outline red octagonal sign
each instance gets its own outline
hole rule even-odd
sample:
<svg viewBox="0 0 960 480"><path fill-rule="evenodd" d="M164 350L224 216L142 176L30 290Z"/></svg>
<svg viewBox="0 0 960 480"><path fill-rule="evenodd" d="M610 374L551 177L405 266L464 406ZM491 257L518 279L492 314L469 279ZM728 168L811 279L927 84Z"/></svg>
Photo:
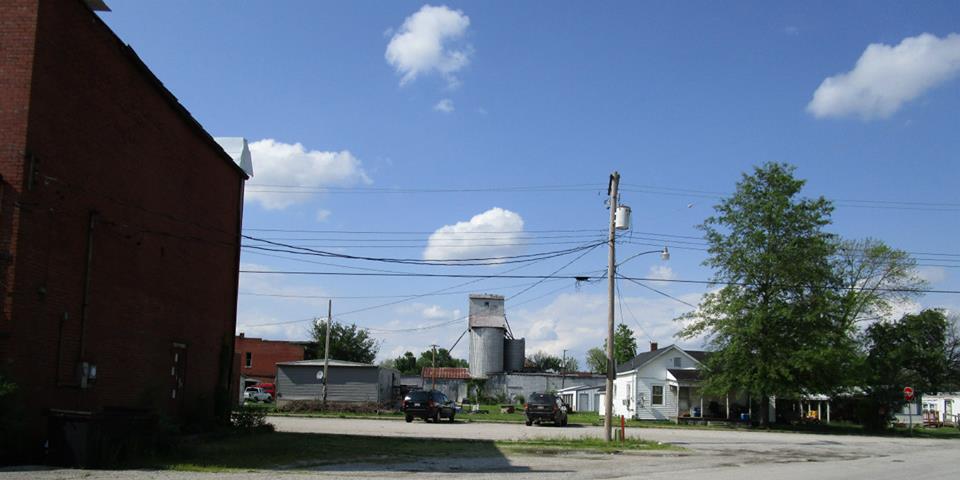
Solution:
<svg viewBox="0 0 960 480"><path fill-rule="evenodd" d="M906 386L903 390L903 392L905 400L912 400L914 396L914 391L912 387Z"/></svg>

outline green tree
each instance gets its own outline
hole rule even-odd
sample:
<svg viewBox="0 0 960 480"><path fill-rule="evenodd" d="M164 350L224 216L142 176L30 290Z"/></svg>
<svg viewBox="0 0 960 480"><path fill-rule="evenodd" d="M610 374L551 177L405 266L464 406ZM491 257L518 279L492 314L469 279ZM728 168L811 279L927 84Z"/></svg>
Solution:
<svg viewBox="0 0 960 480"><path fill-rule="evenodd" d="M532 356L527 358L526 361L527 368L531 371L538 372L560 372L563 364L563 359L557 356L551 355L542 351L538 351Z"/></svg>
<svg viewBox="0 0 960 480"><path fill-rule="evenodd" d="M637 354L637 344L632 330L624 324L618 324L614 333L614 357L617 365L625 363L634 358Z"/></svg>
<svg viewBox="0 0 960 480"><path fill-rule="evenodd" d="M403 374L408 375L419 374L420 372L417 367L417 358L413 353L408 351L401 356L394 359L394 367Z"/></svg>
<svg viewBox="0 0 960 480"><path fill-rule="evenodd" d="M334 322L330 332L330 358L338 360L365 363L372 363L378 353L380 346L379 342L370 336L366 330L359 328L355 324L347 325ZM313 326L312 339L306 350L306 359L323 359L325 355L325 339L327 327L326 322L318 322Z"/></svg>
<svg viewBox="0 0 960 480"><path fill-rule="evenodd" d="M944 355L946 360L948 372L947 379L947 385L943 386L945 391L956 391L960 390L960 315L953 313L947 317L947 325L945 338Z"/></svg>
<svg viewBox="0 0 960 480"><path fill-rule="evenodd" d="M567 357L563 363L562 368L562 372L577 372L580 368L579 363L576 358L572 357Z"/></svg>
<svg viewBox="0 0 960 480"><path fill-rule="evenodd" d="M877 417L864 419L868 426L879 427L885 426L892 413L904 405L902 391L905 386L913 387L918 397L925 393L941 391L948 383L950 375L947 354L948 323L943 310L927 309L915 315L907 313L897 322L876 322L867 329L868 351L866 359L866 369L868 373L865 389L872 404L870 410L879 413Z"/></svg>
<svg viewBox="0 0 960 480"><path fill-rule="evenodd" d="M586 363L591 372L599 374L606 374L607 370L606 366L607 364L607 359L605 350L600 347L595 347L588 350L586 356Z"/></svg>
<svg viewBox="0 0 960 480"><path fill-rule="evenodd" d="M454 367L467 368L468 364L465 360L454 358L447 349L441 348L436 349L436 367ZM416 367L415 372L419 374L423 368L434 366L434 354L432 348L422 352L416 362Z"/></svg>
<svg viewBox="0 0 960 480"><path fill-rule="evenodd" d="M834 265L842 283L842 290L839 308L839 314L842 320L851 324L859 322L887 319L892 312L895 305L911 300L919 295L919 291L927 287L927 282L917 275L916 262L907 252L891 248L878 239L841 241L837 246Z"/></svg>
<svg viewBox="0 0 960 480"><path fill-rule="evenodd" d="M785 164L768 163L741 177L734 194L714 207L715 213L699 226L705 235L710 256L703 264L714 269L713 281L724 286L704 297L696 311L681 317L688 324L678 335L690 339L703 335L714 354L707 361L705 388L710 393L745 392L761 400L761 412L768 411L770 395L787 396L809 391L833 391L855 353L851 327L838 320L836 313L838 280L832 262L838 244L835 237L823 230L830 222L833 205L824 198L809 199L797 197L805 182L793 177L794 168ZM767 416L761 414L761 423L766 424Z"/></svg>

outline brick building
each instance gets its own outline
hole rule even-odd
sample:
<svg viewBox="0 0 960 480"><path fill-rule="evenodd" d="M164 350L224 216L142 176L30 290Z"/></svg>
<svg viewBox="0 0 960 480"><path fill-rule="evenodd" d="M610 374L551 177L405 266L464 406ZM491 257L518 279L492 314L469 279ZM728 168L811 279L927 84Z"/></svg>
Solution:
<svg viewBox="0 0 960 480"><path fill-rule="evenodd" d="M18 386L2 415L16 415L17 433L12 447L0 441L0 457L21 447L20 457L38 453L59 410L98 419L111 412L145 412L183 423L210 423L229 406L232 369L244 180L248 177L138 58L91 10L102 2L91 0L0 0L0 259L0 375Z"/></svg>
<svg viewBox="0 0 960 480"><path fill-rule="evenodd" d="M243 332L235 337L234 351L236 356L235 377L235 384L241 387L245 387L258 383L275 383L277 368L276 363L304 360L305 354L306 342L298 342L266 340L260 338L246 337Z"/></svg>

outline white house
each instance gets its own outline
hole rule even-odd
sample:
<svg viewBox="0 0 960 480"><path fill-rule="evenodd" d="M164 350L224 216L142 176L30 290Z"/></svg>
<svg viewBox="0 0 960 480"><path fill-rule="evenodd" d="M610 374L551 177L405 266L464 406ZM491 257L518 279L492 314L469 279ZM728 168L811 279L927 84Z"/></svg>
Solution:
<svg viewBox="0 0 960 480"><path fill-rule="evenodd" d="M941 424L955 426L960 425L960 396L960 392L943 392L934 394L926 394L922 395L922 406L923 412L933 412Z"/></svg>

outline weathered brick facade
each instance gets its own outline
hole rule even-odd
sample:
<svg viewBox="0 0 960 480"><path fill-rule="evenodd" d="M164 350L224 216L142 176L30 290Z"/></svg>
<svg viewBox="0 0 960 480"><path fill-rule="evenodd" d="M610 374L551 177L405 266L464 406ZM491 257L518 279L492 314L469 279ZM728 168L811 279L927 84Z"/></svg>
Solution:
<svg viewBox="0 0 960 480"><path fill-rule="evenodd" d="M17 384L27 448L42 445L49 409L97 412L115 407L155 412L176 421L205 423L214 419L219 405L228 404L232 369L244 173L106 25L81 0L0 0L0 245L0 373Z"/></svg>
<svg viewBox="0 0 960 480"><path fill-rule="evenodd" d="M259 338L245 337L242 333L236 337L234 350L238 358L234 373L238 376L238 382L240 375L268 383L274 383L276 375L276 363L303 360L305 356L305 347L303 343L267 340Z"/></svg>

